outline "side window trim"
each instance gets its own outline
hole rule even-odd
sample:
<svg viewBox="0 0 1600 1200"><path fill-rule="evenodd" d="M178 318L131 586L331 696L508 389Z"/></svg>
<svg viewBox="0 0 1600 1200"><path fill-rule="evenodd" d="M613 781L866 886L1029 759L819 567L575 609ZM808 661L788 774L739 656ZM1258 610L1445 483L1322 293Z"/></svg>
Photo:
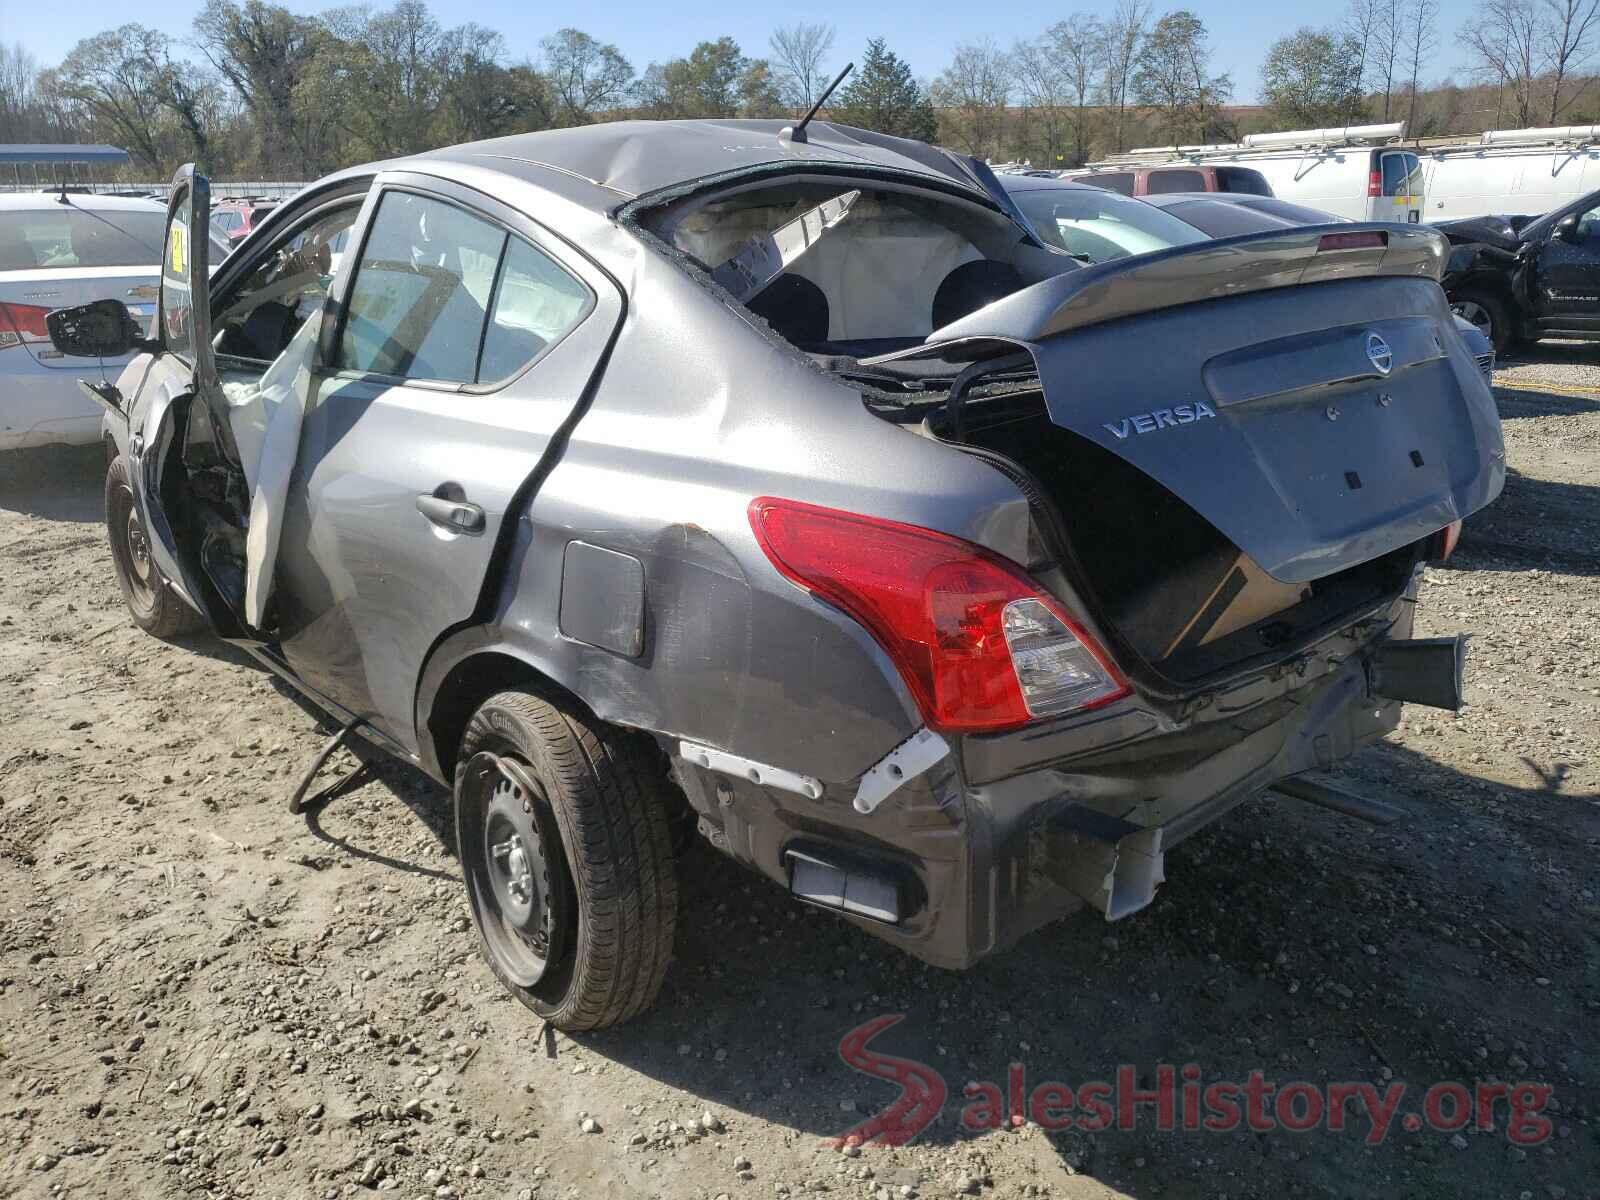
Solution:
<svg viewBox="0 0 1600 1200"><path fill-rule="evenodd" d="M336 319L324 322L318 356L320 373L327 378L341 380L366 380L393 386L417 387L432 391L482 396L500 391L525 375L592 315L599 306L594 284L551 244L560 241L551 235L535 236L490 209L491 200L462 184L407 175L401 178L377 178L370 189L356 227L359 234L348 256L349 268L329 293L329 303L336 308ZM392 192L411 194L452 206L495 227L506 236L496 267L479 341L477 362L479 368L512 239L524 240L582 286L589 296L582 316L530 361L507 377L485 383L451 381L342 368L335 365L349 314L349 302L352 286L365 253L383 197ZM530 227L544 232L541 227L524 216Z"/></svg>

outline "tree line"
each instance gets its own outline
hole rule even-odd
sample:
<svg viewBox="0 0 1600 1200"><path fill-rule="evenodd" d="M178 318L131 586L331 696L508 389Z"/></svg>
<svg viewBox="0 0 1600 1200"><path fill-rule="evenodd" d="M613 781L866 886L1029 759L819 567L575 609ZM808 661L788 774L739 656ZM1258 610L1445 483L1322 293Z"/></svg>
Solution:
<svg viewBox="0 0 1600 1200"><path fill-rule="evenodd" d="M344 165L515 132L574 126L617 117L790 117L811 106L848 56L856 69L825 107L827 119L944 144L991 159L1067 167L1136 145L1231 141L1252 130L1407 119L1411 135L1476 132L1484 127L1591 120L1597 103L1590 70L1600 29L1600 0L1484 0L1457 35L1472 73L1464 84L1426 80L1439 47L1438 0L1352 0L1341 22L1326 29L1301 28L1269 44L1261 67L1261 106L1233 106L1235 80L1212 70L1212 35L1192 9L1156 13L1150 0L1118 0L1108 14L1074 13L1006 47L987 37L955 46L941 71L925 79L879 37L848 54L829 25L802 22L774 30L763 54L751 55L730 36L701 42L682 57L638 67L616 48L572 27L544 37L535 56L513 61L499 32L474 23L446 27L422 0L400 0L388 9L338 8L304 16L267 0L208 0L185 37L133 23L84 38L55 66L40 65L20 45L0 46L0 142L108 142L127 148L139 175L161 174L192 158L220 178L309 179Z"/></svg>

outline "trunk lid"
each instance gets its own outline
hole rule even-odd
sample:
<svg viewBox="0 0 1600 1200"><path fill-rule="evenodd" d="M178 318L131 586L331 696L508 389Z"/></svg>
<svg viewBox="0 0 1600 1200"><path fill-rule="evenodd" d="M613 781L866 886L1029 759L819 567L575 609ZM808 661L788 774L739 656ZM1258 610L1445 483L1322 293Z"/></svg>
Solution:
<svg viewBox="0 0 1600 1200"><path fill-rule="evenodd" d="M1445 238L1426 230L1342 225L1205 243L1070 272L1018 292L932 334L924 346L871 362L930 356L969 360L1025 346L1035 359L1048 418L1146 474L1209 522L1269 575L1287 584L1315 581L1414 542L1488 504L1504 484L1504 449L1493 397L1458 334L1437 279L1447 252ZM1123 501L1110 494L1075 500L1114 507Z"/></svg>
<svg viewBox="0 0 1600 1200"><path fill-rule="evenodd" d="M46 268L0 272L0 305L22 305L48 310L70 307L105 298L122 300L150 334L155 313L160 271L158 266L147 267L84 267ZM44 367L81 372L84 364L54 351L47 338L22 337L21 343L33 359ZM105 367L119 366L131 360L131 355L105 361ZM10 331L13 324L0 317L0 329Z"/></svg>

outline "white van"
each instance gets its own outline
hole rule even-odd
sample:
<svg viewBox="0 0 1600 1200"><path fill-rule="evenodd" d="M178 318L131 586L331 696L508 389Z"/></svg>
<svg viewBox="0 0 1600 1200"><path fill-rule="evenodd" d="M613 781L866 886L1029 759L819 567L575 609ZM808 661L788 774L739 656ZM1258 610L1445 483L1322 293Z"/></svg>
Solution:
<svg viewBox="0 0 1600 1200"><path fill-rule="evenodd" d="M1600 125L1486 132L1476 143L1433 147L1424 152L1423 164L1427 202L1425 221L1445 221L1485 215L1538 215L1551 211L1600 188L1600 146L1589 144L1600 137Z"/></svg>
<svg viewBox="0 0 1600 1200"><path fill-rule="evenodd" d="M1275 197L1358 221L1388 221L1414 223L1424 220L1427 188L1422 160L1416 152L1391 144L1404 133L1404 123L1247 135L1238 145L1158 148L1134 151L1118 160L1108 160L1103 166L1128 166L1132 160L1148 164L1159 159L1210 165L1230 164L1250 168L1265 178Z"/></svg>

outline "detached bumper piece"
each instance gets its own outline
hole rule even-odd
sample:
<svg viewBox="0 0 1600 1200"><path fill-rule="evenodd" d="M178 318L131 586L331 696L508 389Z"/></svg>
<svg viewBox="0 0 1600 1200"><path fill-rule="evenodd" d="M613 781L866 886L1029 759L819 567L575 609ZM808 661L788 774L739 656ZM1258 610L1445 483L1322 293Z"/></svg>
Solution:
<svg viewBox="0 0 1600 1200"><path fill-rule="evenodd" d="M1367 661L1370 691L1378 697L1455 711L1462 706L1466 639L1460 634L1448 637L1386 641L1378 645Z"/></svg>
<svg viewBox="0 0 1600 1200"><path fill-rule="evenodd" d="M815 853L791 850L786 853L791 894L819 906L891 924L899 924L901 909L901 886L889 871L880 872L865 864L828 861Z"/></svg>
<svg viewBox="0 0 1600 1200"><path fill-rule="evenodd" d="M1100 911L1108 921L1114 921L1142 910L1152 902L1157 888L1164 880L1163 828L1142 828L1120 818L1073 805L1050 819L1047 831L1048 856L1046 870L1052 879Z"/></svg>

